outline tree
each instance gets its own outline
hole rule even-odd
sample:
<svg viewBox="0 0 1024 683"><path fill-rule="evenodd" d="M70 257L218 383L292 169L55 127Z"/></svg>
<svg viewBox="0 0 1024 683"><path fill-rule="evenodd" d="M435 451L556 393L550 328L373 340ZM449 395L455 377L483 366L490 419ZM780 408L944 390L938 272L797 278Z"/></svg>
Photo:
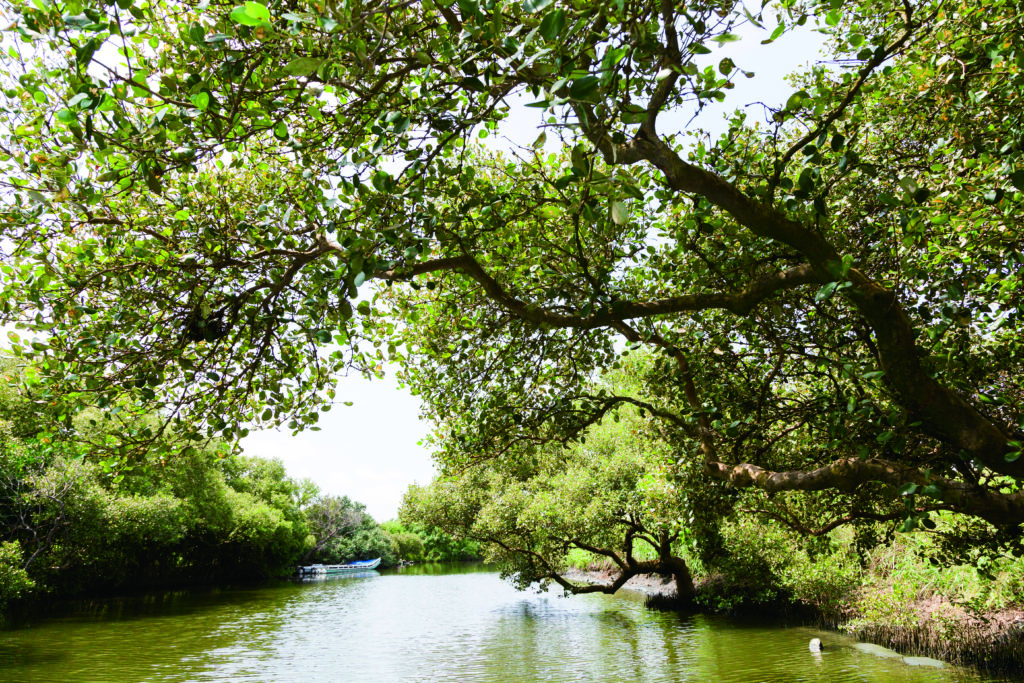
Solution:
<svg viewBox="0 0 1024 683"><path fill-rule="evenodd" d="M67 596L91 590L289 574L305 548L308 531L302 509L309 486L288 479L280 462L230 456L232 448L223 442L191 443L172 460L162 458L163 448L148 452L123 451L113 458L110 436L127 425L121 413L91 409L80 412L69 427L48 435L46 409L35 414L34 421L24 416L25 406L30 404L20 368L4 363L8 381L0 398L0 420L0 566L11 590L0 596L0 602L25 597L26 593ZM154 415L142 415L137 422L159 424Z"/></svg>
<svg viewBox="0 0 1024 683"><path fill-rule="evenodd" d="M366 517L365 506L351 501L347 497L329 496L320 496L309 505L304 512L314 538L314 545L302 556L302 563L319 552L326 544L339 535L349 533L362 526Z"/></svg>
<svg viewBox="0 0 1024 683"><path fill-rule="evenodd" d="M684 496L682 488L671 476L674 460L670 446L653 438L635 411L623 411L620 419L588 430L582 442L566 447L522 448L449 477L438 478L428 487L411 486L403 502L402 516L481 543L488 549L488 560L498 565L503 575L514 579L521 586L554 582L570 593L614 593L637 575L658 574L674 577L679 597L691 599L695 591L690 571L682 555ZM566 577L569 558L572 551L584 551L610 563L616 572L610 584L576 585Z"/></svg>
<svg viewBox="0 0 1024 683"><path fill-rule="evenodd" d="M657 400L644 408L672 431L680 469L697 468L705 480L763 492L759 509L813 535L861 519L904 519L905 529L934 524L928 514L941 509L985 521L994 540L1017 540L1024 520L1020 316L1024 29L1013 2L781 2L760 9L722 0L696 3L443 2L345 6L286 0L229 5L170 0L145 4L77 1L67 6L18 4L5 106L13 119L0 152L6 171L3 315L43 336L15 341L15 351L34 360L39 400L76 395L107 408L117 394L142 404L162 404L167 422L192 415L207 432L233 438L252 424L310 425L335 395L334 383L346 367L372 374L386 358L404 361L430 416L444 421L438 456L450 468L504 456L522 445L565 444L633 399L592 390L595 373L616 364L624 344L657 349L663 355ZM828 34L832 59L795 75L786 103L737 110L720 136L704 133L698 116L752 74L726 51L741 33L783 41L806 24ZM517 96L546 116L536 148L500 153L479 150L470 140L493 133ZM836 499L831 518L813 527L773 506L773 494L825 490ZM859 502L864 489L886 494L903 509L881 513ZM559 138L560 153L541 152L548 136Z"/></svg>

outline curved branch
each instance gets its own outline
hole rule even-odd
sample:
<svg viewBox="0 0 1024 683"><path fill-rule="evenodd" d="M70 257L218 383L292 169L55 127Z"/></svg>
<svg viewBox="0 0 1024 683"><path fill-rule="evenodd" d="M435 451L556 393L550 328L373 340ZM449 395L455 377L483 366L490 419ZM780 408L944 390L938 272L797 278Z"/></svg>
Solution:
<svg viewBox="0 0 1024 683"><path fill-rule="evenodd" d="M706 462L706 470L711 477L726 481L739 488L758 488L767 492L836 490L849 493L866 482L877 481L896 486L908 483L934 487L935 498L951 506L954 511L979 517L998 527L1015 526L1024 523L1024 492L1006 494L960 482L926 475L918 470L880 459L843 458L813 470L776 472L748 463L733 465L717 462Z"/></svg>
<svg viewBox="0 0 1024 683"><path fill-rule="evenodd" d="M779 292L822 281L810 265L802 265L760 276L742 291L732 294L716 292L708 292L671 297L644 302L615 302L607 308L587 316L556 314L513 296L470 255L426 261L409 266L373 273L372 278L397 281L409 279L417 275L443 271L458 271L468 276L480 284L489 298L503 306L517 317L532 322L558 328L590 329L611 326L621 321L675 313L694 312L715 309L726 310L738 315L747 315L761 302Z"/></svg>

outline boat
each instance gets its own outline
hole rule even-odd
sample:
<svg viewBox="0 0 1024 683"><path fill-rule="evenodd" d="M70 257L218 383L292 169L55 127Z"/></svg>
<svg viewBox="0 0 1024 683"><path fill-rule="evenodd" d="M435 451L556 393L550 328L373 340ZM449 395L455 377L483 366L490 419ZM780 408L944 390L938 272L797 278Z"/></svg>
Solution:
<svg viewBox="0 0 1024 683"><path fill-rule="evenodd" d="M298 572L300 576L308 576L324 574L345 573L372 570L377 568L380 564L382 558L377 558L370 560L358 561L349 563L328 565L318 564L298 567Z"/></svg>

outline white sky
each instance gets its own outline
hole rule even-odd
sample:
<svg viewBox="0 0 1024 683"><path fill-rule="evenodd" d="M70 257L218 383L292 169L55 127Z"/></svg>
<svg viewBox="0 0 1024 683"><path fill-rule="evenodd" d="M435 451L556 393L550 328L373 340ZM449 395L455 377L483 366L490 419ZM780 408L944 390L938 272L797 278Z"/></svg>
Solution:
<svg viewBox="0 0 1024 683"><path fill-rule="evenodd" d="M419 443L430 431L430 425L419 420L420 400L399 388L392 374L383 381L369 381L354 375L343 380L339 388L339 399L354 402L352 407L340 405L320 417L320 432L304 432L292 437L289 430L255 432L241 442L247 454L281 459L292 477L313 479L325 493L348 496L367 505L367 510L378 522L395 518L403 495L411 483L428 484L436 473L429 452ZM817 55L825 37L808 31L784 36L769 46L759 44L770 32L773 24L767 23L769 31L743 30L744 39L717 49L700 60L701 65L716 64L725 56L733 58L739 68L757 73L755 78L739 77L726 102L708 108L698 123L717 133L724 113L744 104L759 101L780 107L794 89L782 79ZM538 137L542 111L518 106L498 132L511 144L528 146ZM671 132L671 120L659 120L659 133ZM763 120L763 110L752 107L749 120ZM556 142L556 136L548 134L548 146ZM534 100L529 95L522 103Z"/></svg>

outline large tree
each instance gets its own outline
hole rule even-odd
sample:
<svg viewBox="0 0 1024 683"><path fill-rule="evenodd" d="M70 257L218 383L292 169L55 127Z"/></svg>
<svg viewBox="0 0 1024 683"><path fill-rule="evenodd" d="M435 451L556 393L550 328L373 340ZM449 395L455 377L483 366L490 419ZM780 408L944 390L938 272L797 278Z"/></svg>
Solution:
<svg viewBox="0 0 1024 683"><path fill-rule="evenodd" d="M901 492L909 527L939 509L970 515L1015 538L1024 519L1021 400L1020 298L1024 26L1013 1L783 2L762 7L732 2L405 2L379 4L289 1L237 5L183 0L47 3L13 3L17 19L7 33L6 127L0 152L5 173L2 311L43 336L14 346L37 363L40 401L59 391L106 408L115 393L165 405L167 419L194 414L212 434L236 435L249 423L311 424L345 366L375 373L386 358L403 360L430 416L445 419L439 456L454 469L523 445L567 441L630 398L592 391L595 371L614 365L625 344L653 346L666 358L658 390L675 396L646 408L675 434L679 466L739 488L838 492L834 519L808 533L879 513L857 504L865 486ZM791 93L737 110L720 136L702 131L700 114L754 74L726 51L737 39L785 40L811 26L828 36L832 58L793 76ZM535 149L485 153L472 141L494 133L512 101L545 113Z"/></svg>

